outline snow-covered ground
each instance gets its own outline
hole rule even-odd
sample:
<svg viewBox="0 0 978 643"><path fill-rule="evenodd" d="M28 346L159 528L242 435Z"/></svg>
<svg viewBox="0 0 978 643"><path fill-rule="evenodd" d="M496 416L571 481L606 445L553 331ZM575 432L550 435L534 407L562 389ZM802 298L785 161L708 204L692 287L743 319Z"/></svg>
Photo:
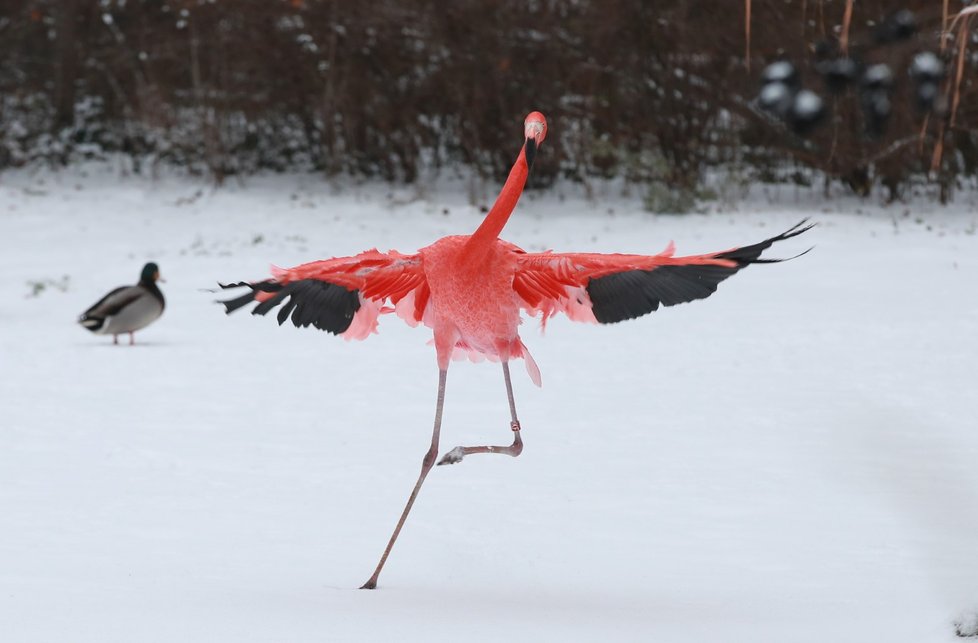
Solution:
<svg viewBox="0 0 978 643"><path fill-rule="evenodd" d="M658 252L672 238L683 255L760 241L810 215L820 226L769 254L783 256L817 246L795 262L749 268L723 284L712 298L606 328L552 320L542 338L531 319L522 333L543 372L544 388L536 389L518 363L513 376L526 447L519 459L480 455L432 472L375 592L356 590L370 574L417 475L430 435L437 373L428 332L385 316L378 335L356 343L241 313L227 318L213 302L215 282L263 277L269 263L286 265L378 247L412 251L443 235L473 231L482 216L460 189L415 193L378 186L339 189L314 177L254 179L218 189L184 180L120 178L113 169L94 167L57 174L17 172L0 177L0 641L21 642L588 641L954 641L955 621L974 621L978 609L978 427L975 386L978 352L978 216L973 205L879 208L843 201L754 202L733 212L677 217L649 215L627 199L525 198L503 236L528 249ZM498 365L459 362L450 370L442 446L509 441L508 414ZM147 259L161 264L168 310L129 347L85 332L73 319L111 287L134 282Z"/></svg>

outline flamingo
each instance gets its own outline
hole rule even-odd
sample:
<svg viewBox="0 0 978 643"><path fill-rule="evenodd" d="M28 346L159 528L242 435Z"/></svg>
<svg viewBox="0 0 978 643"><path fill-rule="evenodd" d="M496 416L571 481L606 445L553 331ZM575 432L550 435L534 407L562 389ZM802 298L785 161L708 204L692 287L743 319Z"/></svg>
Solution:
<svg viewBox="0 0 978 643"><path fill-rule="evenodd" d="M498 237L518 202L537 151L547 135L547 122L540 112L531 112L524 121L524 143L496 201L474 234L447 236L413 254L371 249L356 255L311 262L291 268L272 268L270 279L219 285L223 288L248 288L245 294L223 301L227 314L256 301L252 314L264 315L280 305L276 318L281 326L289 318L296 327L313 327L350 340L361 340L376 332L379 315L393 313L410 325L431 327L439 372L434 424L429 448L423 456L420 474L373 573L360 589L373 589L427 476L437 459L449 361L454 356L489 359L501 363L511 419L512 444L501 446L457 446L438 460L439 465L459 463L467 455L486 453L519 456L523 448L509 367L510 360L523 357L530 379L540 387L540 372L518 333L522 312L545 321L560 312L574 321L608 324L643 316L660 308L709 297L719 283L750 264L779 262L783 259L760 259L761 253L776 243L799 235L813 226L803 221L785 232L755 244L707 254L675 257L673 243L656 255L539 252L531 254Z"/></svg>

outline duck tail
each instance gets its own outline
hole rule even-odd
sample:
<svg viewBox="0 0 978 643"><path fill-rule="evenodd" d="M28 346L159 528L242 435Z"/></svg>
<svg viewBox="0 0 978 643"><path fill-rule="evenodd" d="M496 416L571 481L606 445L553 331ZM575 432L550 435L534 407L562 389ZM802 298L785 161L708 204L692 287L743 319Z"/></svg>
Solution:
<svg viewBox="0 0 978 643"><path fill-rule="evenodd" d="M101 329L105 321L105 317L91 316L87 314L83 314L78 318L78 323L87 329L93 332L96 332Z"/></svg>

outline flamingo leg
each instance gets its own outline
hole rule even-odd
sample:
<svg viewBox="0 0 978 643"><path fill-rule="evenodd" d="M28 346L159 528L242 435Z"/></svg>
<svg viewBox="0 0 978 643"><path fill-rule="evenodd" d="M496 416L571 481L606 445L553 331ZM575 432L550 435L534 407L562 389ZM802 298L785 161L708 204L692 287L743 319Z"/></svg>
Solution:
<svg viewBox="0 0 978 643"><path fill-rule="evenodd" d="M440 432L445 393L447 374L447 370L440 368L437 402L432 438L430 448L423 457L421 472L398 522L374 572L367 582L362 585L359 589L376 589L378 578L412 507L418 495L423 482L434 464L438 452Z"/></svg>
<svg viewBox="0 0 978 643"><path fill-rule="evenodd" d="M458 463L467 455L479 453L490 453L508 455L514 457L521 455L523 444L520 434L521 427L517 415L508 362L503 360L502 364L511 416L511 426L514 436L513 444L506 446L482 446L466 447L458 446L446 453L438 463L438 466Z"/></svg>

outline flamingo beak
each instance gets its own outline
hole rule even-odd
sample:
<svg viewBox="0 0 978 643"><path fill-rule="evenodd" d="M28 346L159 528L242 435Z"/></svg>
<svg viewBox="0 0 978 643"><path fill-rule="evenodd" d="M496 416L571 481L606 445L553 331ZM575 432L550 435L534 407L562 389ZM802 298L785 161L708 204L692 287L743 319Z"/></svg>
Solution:
<svg viewBox="0 0 978 643"><path fill-rule="evenodd" d="M537 148L537 144L534 138L527 137L525 144L525 156L527 167L531 169L534 161Z"/></svg>
<svg viewBox="0 0 978 643"><path fill-rule="evenodd" d="M525 145L525 156L528 167L532 167L533 162L537 149L546 137L547 129L547 125L545 117L539 112L533 112L527 116L524 126L524 131L526 140Z"/></svg>

